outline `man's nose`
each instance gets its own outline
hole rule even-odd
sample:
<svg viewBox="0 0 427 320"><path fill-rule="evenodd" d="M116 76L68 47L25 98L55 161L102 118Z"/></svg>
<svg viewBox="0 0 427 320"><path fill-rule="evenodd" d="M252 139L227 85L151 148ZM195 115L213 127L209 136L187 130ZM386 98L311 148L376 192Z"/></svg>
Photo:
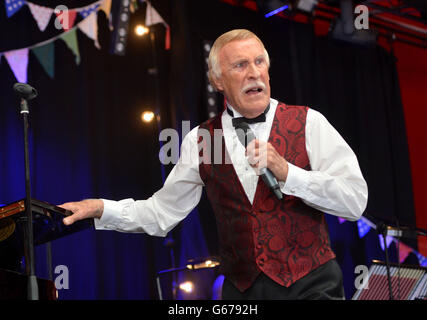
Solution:
<svg viewBox="0 0 427 320"><path fill-rule="evenodd" d="M261 73L257 66L253 63L252 63L250 64L249 65L248 72L248 76L249 78L253 78L255 79L259 78Z"/></svg>

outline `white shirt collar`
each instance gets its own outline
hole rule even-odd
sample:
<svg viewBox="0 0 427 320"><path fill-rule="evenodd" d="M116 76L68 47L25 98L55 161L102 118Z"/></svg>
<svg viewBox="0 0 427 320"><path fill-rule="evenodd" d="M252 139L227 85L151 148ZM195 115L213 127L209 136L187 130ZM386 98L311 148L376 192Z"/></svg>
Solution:
<svg viewBox="0 0 427 320"><path fill-rule="evenodd" d="M272 111L274 115L275 114L277 103L278 105L278 101L272 98L270 98L270 109L268 112L269 115ZM233 113L234 117L243 117L233 106L228 103L228 101L227 100L226 105ZM224 115L225 113L228 117L232 118L225 109Z"/></svg>

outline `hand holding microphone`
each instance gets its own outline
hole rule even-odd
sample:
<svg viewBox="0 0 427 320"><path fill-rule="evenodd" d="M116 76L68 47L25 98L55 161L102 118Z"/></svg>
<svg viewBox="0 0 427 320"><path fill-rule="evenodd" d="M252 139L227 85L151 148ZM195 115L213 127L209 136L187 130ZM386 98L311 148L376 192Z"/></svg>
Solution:
<svg viewBox="0 0 427 320"><path fill-rule="evenodd" d="M248 161L252 167L254 167L261 174L263 173L263 169L269 169L279 181L286 181L288 169L288 164L286 160L277 153L276 149L269 143L255 139L247 145L246 154L248 158Z"/></svg>
<svg viewBox="0 0 427 320"><path fill-rule="evenodd" d="M286 181L288 170L288 163L276 150L270 143L257 140L253 132L247 123L243 122L236 127L237 135L240 141L246 148L246 154L248 158L248 162L256 169L266 184L274 193L278 199L282 199L283 197L278 181Z"/></svg>

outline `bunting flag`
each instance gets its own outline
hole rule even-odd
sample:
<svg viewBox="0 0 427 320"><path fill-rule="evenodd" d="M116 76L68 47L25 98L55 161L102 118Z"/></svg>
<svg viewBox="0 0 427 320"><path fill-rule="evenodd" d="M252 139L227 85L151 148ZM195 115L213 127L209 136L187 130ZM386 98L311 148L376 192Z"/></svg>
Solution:
<svg viewBox="0 0 427 320"><path fill-rule="evenodd" d="M5 0L5 6L7 17L9 18L12 16L23 7L26 3L24 0Z"/></svg>
<svg viewBox="0 0 427 320"><path fill-rule="evenodd" d="M404 261L413 250L411 248L400 241L399 241L398 245L399 253L399 261L400 263L404 262Z"/></svg>
<svg viewBox="0 0 427 320"><path fill-rule="evenodd" d="M33 17L36 21L40 31L44 31L49 23L52 14L54 10L51 8L49 8L38 5L28 2L28 5Z"/></svg>
<svg viewBox="0 0 427 320"><path fill-rule="evenodd" d="M165 49L168 50L170 49L170 28L169 26L160 15L157 11L151 4L148 0L147 2L146 14L145 23L147 27L148 27L155 24L162 23L166 27L165 44Z"/></svg>
<svg viewBox="0 0 427 320"><path fill-rule="evenodd" d="M414 253L417 257L421 266L427 266L427 258L410 247L398 240L391 236L387 236L386 241L387 249L393 241L398 247L399 251L399 255L398 260L403 263L410 253ZM359 237L362 238L372 229L376 229L376 225L369 220L362 216L357 222ZM380 247L384 252L384 246L383 235L378 235ZM337 217L340 224L347 221L341 217Z"/></svg>
<svg viewBox="0 0 427 320"><path fill-rule="evenodd" d="M363 218L362 218L357 221L357 222L359 237L362 238L370 231L371 227L368 223L367 224Z"/></svg>
<svg viewBox="0 0 427 320"><path fill-rule="evenodd" d="M27 83L27 77L28 57L28 53L29 49L28 48L24 48L24 49L15 50L7 52L4 53L5 57L8 62L8 63L18 82L25 83Z"/></svg>
<svg viewBox="0 0 427 320"><path fill-rule="evenodd" d="M34 48L31 50L35 55L42 66L48 75L52 78L54 77L54 63L55 59L54 52L54 44L55 43L52 42L48 43L48 44Z"/></svg>
<svg viewBox="0 0 427 320"><path fill-rule="evenodd" d="M28 55L29 50L31 50L47 74L52 78L54 77L55 57L55 48L53 42L61 38L74 55L76 64L80 64L80 54L76 31L78 29L88 37L94 41L94 45L99 49L98 35L97 14L99 10L103 10L110 22L110 29L112 29L111 12L112 0L99 0L87 6L79 8L68 9L64 6L59 6L54 9L46 7L23 0L4 0L6 11L8 18L18 11L22 6L27 5L40 30L45 32L54 12L55 14L55 28L64 30L65 32L52 38L25 48L4 52L0 52L0 62L3 55L5 56L10 68L19 82L27 83ZM170 27L148 1L146 21L148 26L159 23L163 23L166 27L166 34L165 45L166 49L170 49Z"/></svg>
<svg viewBox="0 0 427 320"><path fill-rule="evenodd" d="M383 235L380 234L379 237L379 242L382 250L384 251L385 249L384 244L384 240ZM387 249L390 245L392 241L393 243L394 238L390 236L386 236L386 243Z"/></svg>
<svg viewBox="0 0 427 320"><path fill-rule="evenodd" d="M75 20L77 15L77 11L75 10L69 10L59 11L60 10L56 11L55 12L60 24L60 26L58 26L56 22L55 25L57 28L60 27L65 31L69 31L74 25Z"/></svg>
<svg viewBox="0 0 427 320"><path fill-rule="evenodd" d="M165 22L158 12L157 11L151 4L148 0L147 2L146 15L145 23L147 27L156 24L161 23L165 24Z"/></svg>
<svg viewBox="0 0 427 320"><path fill-rule="evenodd" d="M107 18L109 21L109 28L112 32L113 28L114 30L113 25L113 21L111 15L111 8L112 0L104 0L101 4L99 8L99 10L101 10L105 12Z"/></svg>
<svg viewBox="0 0 427 320"><path fill-rule="evenodd" d="M90 38L95 41L94 42L95 46L99 49L100 49L100 45L98 41L98 34L97 15L97 11L93 12L84 20L79 24L78 28Z"/></svg>
<svg viewBox="0 0 427 320"><path fill-rule="evenodd" d="M95 3L97 4L91 5L89 6L84 8L80 11L80 15L84 18L86 18L92 13L97 10L100 6L100 3Z"/></svg>
<svg viewBox="0 0 427 320"><path fill-rule="evenodd" d="M171 46L170 37L170 28L168 24L166 28L165 44L165 48L166 50L170 50Z"/></svg>
<svg viewBox="0 0 427 320"><path fill-rule="evenodd" d="M0 52L0 59L3 54L16 78L19 82L27 83L28 55L29 50L31 50L47 74L52 78L54 77L55 58L54 55L54 42L58 39L62 39L73 53L75 57L76 65L80 64L80 55L76 32L77 27L86 35L94 41L96 47L100 50L98 39L97 10L104 10L107 16L110 16L112 0L101 0L85 7L68 10L66 7L54 9L41 6L22 0L5 0L6 8L9 17L19 10L26 3L41 32L44 31L48 25L54 11L56 15L55 26L59 29L65 30L65 32L55 37L29 47L5 52ZM74 26L78 12L83 19Z"/></svg>
<svg viewBox="0 0 427 320"><path fill-rule="evenodd" d="M110 18L112 0L100 0L87 6L68 10L66 6L59 6L54 9L52 8L46 7L23 0L4 0L7 17L9 18L22 8L22 7L27 4L33 17L36 21L38 26L41 31L45 31L50 21L53 12L55 12L57 19L55 22L55 27L67 31L73 28L78 12L83 19L89 16L94 12L98 10L103 10L108 18Z"/></svg>
<svg viewBox="0 0 427 320"><path fill-rule="evenodd" d="M347 221L346 219L339 217L337 217L340 224L341 224Z"/></svg>
<svg viewBox="0 0 427 320"><path fill-rule="evenodd" d="M422 266L427 267L427 258L420 254L420 253L417 252L415 253L419 261L419 264Z"/></svg>
<svg viewBox="0 0 427 320"><path fill-rule="evenodd" d="M77 40L76 29L72 29L71 31L64 34L60 37L66 44L71 51L72 51L75 56L75 61L78 66L80 63L80 56L78 44Z"/></svg>
<svg viewBox="0 0 427 320"><path fill-rule="evenodd" d="M110 18L111 8L112 0L104 0L100 5L99 10L101 10L105 12L107 18Z"/></svg>

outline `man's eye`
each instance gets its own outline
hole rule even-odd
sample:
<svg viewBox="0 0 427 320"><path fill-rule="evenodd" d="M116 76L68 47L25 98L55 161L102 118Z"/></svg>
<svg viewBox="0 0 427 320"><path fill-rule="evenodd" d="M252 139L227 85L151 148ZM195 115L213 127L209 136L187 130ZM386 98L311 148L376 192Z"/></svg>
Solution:
<svg viewBox="0 0 427 320"><path fill-rule="evenodd" d="M239 62L241 63L236 63L235 66L235 68L243 68L244 67L246 63L244 62Z"/></svg>
<svg viewBox="0 0 427 320"><path fill-rule="evenodd" d="M262 64L265 60L262 58L256 60L256 64L258 65Z"/></svg>

